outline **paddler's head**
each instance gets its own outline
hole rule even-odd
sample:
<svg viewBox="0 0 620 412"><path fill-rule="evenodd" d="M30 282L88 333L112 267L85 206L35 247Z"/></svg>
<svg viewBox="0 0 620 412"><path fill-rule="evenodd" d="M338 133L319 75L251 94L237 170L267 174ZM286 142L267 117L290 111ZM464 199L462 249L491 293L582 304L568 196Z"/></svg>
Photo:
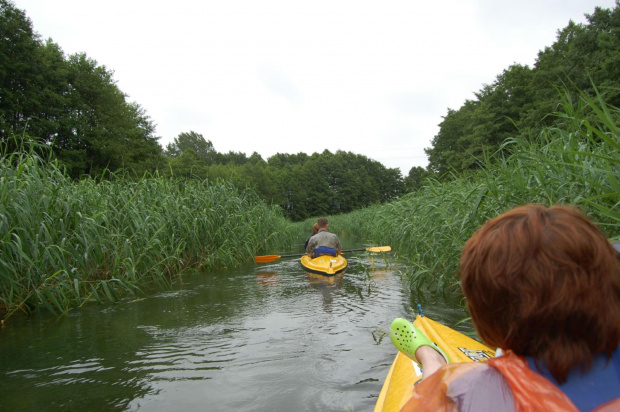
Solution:
<svg viewBox="0 0 620 412"><path fill-rule="evenodd" d="M509 211L487 222L466 242L461 259L461 284L473 322L480 336L488 345L514 351L517 355L533 357L543 363L560 383L564 382L569 372L581 368L584 372L590 367L593 356L603 352L610 356L620 341L620 264L615 250L600 229L579 210L568 206L547 207L539 205L526 205Z"/></svg>

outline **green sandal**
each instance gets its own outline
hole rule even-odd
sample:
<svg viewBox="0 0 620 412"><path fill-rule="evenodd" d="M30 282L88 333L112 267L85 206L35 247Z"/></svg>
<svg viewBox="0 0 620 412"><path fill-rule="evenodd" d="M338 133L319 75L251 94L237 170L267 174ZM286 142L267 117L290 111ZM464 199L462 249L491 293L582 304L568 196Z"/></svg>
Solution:
<svg viewBox="0 0 620 412"><path fill-rule="evenodd" d="M416 350L421 346L429 346L441 354L445 359L447 363L450 363L450 359L439 346L429 340L417 327L407 320L403 318L397 318L391 324L389 333L391 341L397 349L417 363L420 364L415 355Z"/></svg>

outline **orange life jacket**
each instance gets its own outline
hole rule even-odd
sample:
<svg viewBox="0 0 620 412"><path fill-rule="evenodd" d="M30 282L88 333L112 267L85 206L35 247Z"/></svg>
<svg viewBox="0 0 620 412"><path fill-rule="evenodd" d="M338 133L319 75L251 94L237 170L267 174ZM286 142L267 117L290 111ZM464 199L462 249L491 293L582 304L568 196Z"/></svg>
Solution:
<svg viewBox="0 0 620 412"><path fill-rule="evenodd" d="M457 405L446 395L450 383L476 368L481 367L493 367L501 373L508 383L512 392L515 411L539 412L558 411L574 412L578 410L571 400L556 386L546 378L530 369L525 358L519 356L508 350L505 355L491 359L487 362L449 364L444 366L416 386L411 398L400 411L407 412L411 411L432 412L443 411L448 412L457 411ZM596 412L605 412L620 411L620 397L595 409Z"/></svg>

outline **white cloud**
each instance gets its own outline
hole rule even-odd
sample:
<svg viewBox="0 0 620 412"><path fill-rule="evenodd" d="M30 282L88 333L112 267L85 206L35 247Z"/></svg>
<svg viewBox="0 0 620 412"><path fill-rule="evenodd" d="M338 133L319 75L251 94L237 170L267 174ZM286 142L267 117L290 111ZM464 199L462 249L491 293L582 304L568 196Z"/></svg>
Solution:
<svg viewBox="0 0 620 412"><path fill-rule="evenodd" d="M26 10L36 32L44 38L52 37L68 54L82 51L115 72L119 87L146 110L156 124L164 146L181 132L196 131L211 140L218 151L258 152L265 158L277 153L289 153L343 150L361 154L407 173L412 166L425 166L427 162L423 149L428 147L449 107L455 109L512 63L533 64L539 50L554 43L557 31L568 24L569 19L584 23L584 13L592 13L596 5L612 9L615 0L509 0L406 0L225 0L178 0L174 3L158 0L14 0L17 7Z"/></svg>

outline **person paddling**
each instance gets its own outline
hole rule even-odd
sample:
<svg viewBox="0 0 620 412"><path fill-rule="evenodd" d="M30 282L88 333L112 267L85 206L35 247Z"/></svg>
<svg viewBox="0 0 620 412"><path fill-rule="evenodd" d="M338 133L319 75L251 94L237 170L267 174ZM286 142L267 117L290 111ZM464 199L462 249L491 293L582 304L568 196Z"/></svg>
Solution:
<svg viewBox="0 0 620 412"><path fill-rule="evenodd" d="M320 217L317 221L318 232L309 239L306 249L307 255L312 258L322 255L329 255L336 256L341 254L342 248L339 238L334 234L329 231L329 227L327 219L324 217Z"/></svg>
<svg viewBox="0 0 620 412"><path fill-rule="evenodd" d="M526 205L507 212L487 222L466 242L460 261L460 280L474 327L486 345L502 349L503 355L485 362L473 363L450 363L441 351L412 324L401 318L392 322L412 336L408 355L423 367L424 379L416 386L412 397L401 411L523 411L620 411L620 261L614 248L601 231L578 209L567 206ZM402 351L398 340L393 338L394 345Z"/></svg>

